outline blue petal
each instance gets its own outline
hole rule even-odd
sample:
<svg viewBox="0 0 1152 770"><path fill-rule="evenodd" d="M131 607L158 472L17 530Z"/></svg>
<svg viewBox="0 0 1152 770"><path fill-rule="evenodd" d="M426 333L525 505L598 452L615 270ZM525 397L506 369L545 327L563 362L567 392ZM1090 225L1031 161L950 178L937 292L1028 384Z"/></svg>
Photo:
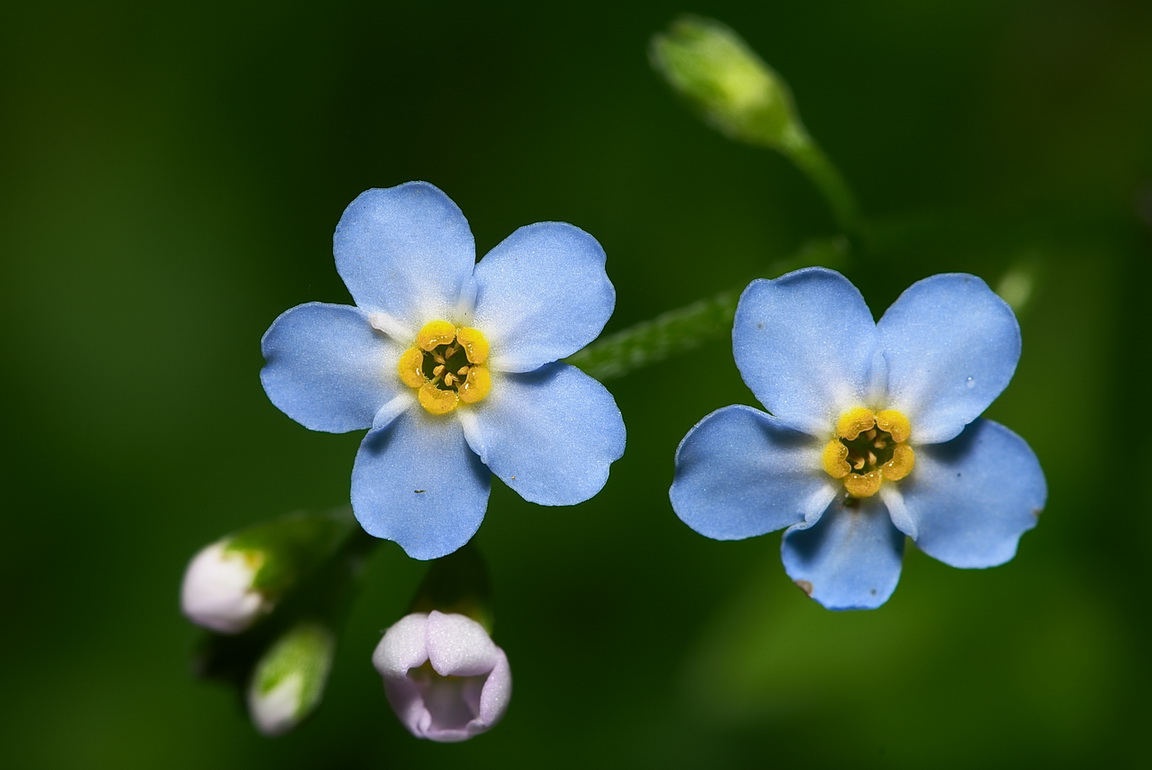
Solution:
<svg viewBox="0 0 1152 770"><path fill-rule="evenodd" d="M818 436L828 432L842 411L869 403L875 384L883 375L878 355L874 319L858 290L840 274L823 268L805 268L772 280L753 280L739 300L733 331L734 358L745 382L768 411L789 426Z"/></svg>
<svg viewBox="0 0 1152 770"><path fill-rule="evenodd" d="M606 483L611 463L622 456L625 444L625 427L612 395L601 384L574 367L558 363L545 366L531 373L494 375L491 394L476 406L460 408L469 443L493 473L528 501L545 505L570 505L582 502L596 494Z"/></svg>
<svg viewBox="0 0 1152 770"><path fill-rule="evenodd" d="M889 371L889 407L904 412L912 423L912 440L918 443L936 443L949 440L983 412L1008 384L1015 370L1021 352L1020 328L1010 307L975 276L963 274L937 274L908 287L877 324Z"/></svg>
<svg viewBox="0 0 1152 770"><path fill-rule="evenodd" d="M814 599L830 610L873 609L885 603L895 589L900 575L905 535L893 526L884 505L875 497L858 501L853 507L844 507L842 498L833 503L816 524L805 530L801 524L788 530L783 537L782 556L787 574Z"/></svg>
<svg viewBox="0 0 1152 770"><path fill-rule="evenodd" d="M267 362L261 372L261 381L271 402L293 419L312 430L332 432L343 432L370 427L376 412L396 395L401 385L395 372L397 359L402 350L386 337L373 329L362 311L350 306L319 303L309 303L288 310L275 320L262 339L262 350Z"/></svg>
<svg viewBox="0 0 1152 770"><path fill-rule="evenodd" d="M459 314L461 299L469 288L475 260L474 240L466 219L458 207L439 188L424 182L411 182L391 188L368 190L356 198L346 209L337 226L334 237L334 250L337 269L358 306L368 311L383 312L415 334L424 323L435 319L452 320Z"/></svg>
<svg viewBox="0 0 1152 770"><path fill-rule="evenodd" d="M436 417L415 406L402 413L384 427L369 433L360 446L352 473L351 502L357 518L368 534L397 542L411 558L424 560L442 557L460 548L475 534L484 516L490 487L490 474L466 443L460 423L453 415Z"/></svg>
<svg viewBox="0 0 1152 770"><path fill-rule="evenodd" d="M972 423L955 439L947 443L916 447L916 464L911 474L897 485L908 515L915 527L915 542L922 551L951 566L966 568L980 568L1003 564L1015 555L1019 538L1036 524L1047 497L1045 479L1037 458L1024 440L1000 424L982 419Z"/></svg>
<svg viewBox="0 0 1152 770"><path fill-rule="evenodd" d="M670 492L671 503L678 516L696 532L718 540L735 540L764 534L819 516L836 491L820 473L820 450L811 436L792 430L770 416L750 407L737 405L723 408L708 415L689 431L677 449L675 477Z"/></svg>
<svg viewBox="0 0 1152 770"><path fill-rule="evenodd" d="M605 271L605 252L593 237L577 227L564 223L546 222L519 228L480 261L475 268L477 291L474 325L487 336L491 344L491 367L504 371L525 372L575 353L597 337L613 311L616 293Z"/></svg>

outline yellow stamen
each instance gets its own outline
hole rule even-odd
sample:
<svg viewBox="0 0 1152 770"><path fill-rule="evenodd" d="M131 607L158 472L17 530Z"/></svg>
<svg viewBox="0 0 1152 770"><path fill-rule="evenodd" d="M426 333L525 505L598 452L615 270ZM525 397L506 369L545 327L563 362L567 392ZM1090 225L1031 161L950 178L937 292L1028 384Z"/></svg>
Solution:
<svg viewBox="0 0 1152 770"><path fill-rule="evenodd" d="M456 338L456 327L449 322L441 320L428 322L418 333L416 343L420 348L426 351L431 351L438 346L450 344Z"/></svg>
<svg viewBox="0 0 1152 770"><path fill-rule="evenodd" d="M862 407L856 407L842 414L836 423L836 434L844 439L852 440L857 438L861 432L868 430L875 425L875 416L872 410Z"/></svg>
<svg viewBox="0 0 1152 770"><path fill-rule="evenodd" d="M910 437L911 427L909 419L899 411L889 409L881 411L875 414L877 427L889 434L895 442L900 443L907 441Z"/></svg>
<svg viewBox="0 0 1152 770"><path fill-rule="evenodd" d="M424 353L419 347L412 347L405 351L401 356L398 363L398 371L401 381L410 388L420 388L426 381L422 372Z"/></svg>
<svg viewBox="0 0 1152 770"><path fill-rule="evenodd" d="M855 473L850 474L844 478L844 486L849 495L856 498L864 498L872 496L879 491L882 481L881 473L877 471L872 471L863 475Z"/></svg>
<svg viewBox="0 0 1152 770"><path fill-rule="evenodd" d="M898 444L894 449L892 458L880 468L885 481L897 481L906 477L913 469L915 462L915 454L912 448L906 444Z"/></svg>
<svg viewBox="0 0 1152 770"><path fill-rule="evenodd" d="M474 364L484 364L487 360L489 353L489 344L486 338L479 330L468 327L460 327L456 332L456 339L464 348L468 361Z"/></svg>
<svg viewBox="0 0 1152 770"><path fill-rule="evenodd" d="M484 399L491 390L491 377L487 367L473 366L467 373L467 377L459 389L460 400L469 404L476 403Z"/></svg>
<svg viewBox="0 0 1152 770"><path fill-rule="evenodd" d="M823 469L833 478L839 479L849 474L851 469L847 461L848 449L839 439L832 439L825 447L822 454Z"/></svg>
<svg viewBox="0 0 1152 770"><path fill-rule="evenodd" d="M418 391L418 401L429 412L436 415L446 414L457 408L459 399L457 392L453 390L446 390L438 387L432 382L425 382Z"/></svg>

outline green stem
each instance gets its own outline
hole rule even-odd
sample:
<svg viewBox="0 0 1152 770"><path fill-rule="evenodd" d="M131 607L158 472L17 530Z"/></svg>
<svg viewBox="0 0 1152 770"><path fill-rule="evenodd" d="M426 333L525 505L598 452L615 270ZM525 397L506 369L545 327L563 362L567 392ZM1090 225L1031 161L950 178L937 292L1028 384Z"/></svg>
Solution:
<svg viewBox="0 0 1152 770"><path fill-rule="evenodd" d="M607 336L567 359L567 362L580 368L593 377L601 381L620 377L634 370L651 365L696 348L708 341L729 334L740 291L730 290L681 308L664 313L651 320L642 322L620 332Z"/></svg>
<svg viewBox="0 0 1152 770"><path fill-rule="evenodd" d="M731 335L734 314L744 286L722 292L684 307L670 311L603 338L565 360L600 381L617 378L700 347L706 343ZM846 239L837 237L812 241L787 258L775 261L767 271L767 275L777 275L803 266L817 264L832 267L840 266L847 251Z"/></svg>
<svg viewBox="0 0 1152 770"><path fill-rule="evenodd" d="M850 235L858 234L859 213L854 195L840 172L823 151L803 130L791 130L779 146L780 150L794 162L806 175L822 194L829 206L836 222L841 231Z"/></svg>

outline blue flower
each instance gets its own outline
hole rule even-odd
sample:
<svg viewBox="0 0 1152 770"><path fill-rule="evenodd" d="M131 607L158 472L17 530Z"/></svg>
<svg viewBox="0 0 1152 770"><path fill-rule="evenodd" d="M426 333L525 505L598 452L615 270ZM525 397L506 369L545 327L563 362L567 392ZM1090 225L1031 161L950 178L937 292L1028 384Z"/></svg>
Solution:
<svg viewBox="0 0 1152 770"><path fill-rule="evenodd" d="M336 266L356 305L307 303L278 317L261 340L266 362L260 377L271 402L293 419L312 430L335 432L370 429L358 450L352 474L351 501L357 519L369 534L398 542L414 559L435 559L458 549L475 534L485 514L492 473L529 501L545 505L573 505L594 496L606 482L610 464L624 453L625 429L613 397L600 383L559 360L581 349L599 334L614 308L615 292L604 270L605 254L593 236L569 224L549 222L521 227L476 263L474 238L460 209L439 189L422 181L363 192L345 211L333 235Z"/></svg>
<svg viewBox="0 0 1152 770"><path fill-rule="evenodd" d="M905 534L929 555L954 567L979 568L999 565L1014 557L1020 535L1034 526L1047 497L1045 479L1035 455L1021 438L996 422L978 418L1010 381L1020 356L1020 330L1011 309L977 277L961 274L938 274L911 285L876 323L858 290L838 272L809 267L772 280L755 280L741 296L733 328L734 358L746 384L771 415L746 406L727 406L703 418L685 437L677 451L671 502L678 516L698 533L720 540L742 539L785 528L781 552L787 574L813 598L829 609L875 608L887 601L899 580Z"/></svg>

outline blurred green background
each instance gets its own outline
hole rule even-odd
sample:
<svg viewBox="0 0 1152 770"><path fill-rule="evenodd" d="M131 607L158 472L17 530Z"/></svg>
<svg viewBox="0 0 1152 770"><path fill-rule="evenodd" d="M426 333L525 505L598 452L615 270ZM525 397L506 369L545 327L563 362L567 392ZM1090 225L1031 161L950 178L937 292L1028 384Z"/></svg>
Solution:
<svg viewBox="0 0 1152 770"><path fill-rule="evenodd" d="M1147 545L1152 539L1146 481L1149 231L1152 214L1152 4L1106 0L794 2L606 3L96 3L47 1L8 7L0 34L0 277L4 421L3 497L0 764L10 768L423 767L859 767L1138 766L1149 760ZM369 658L382 630L401 615L425 568L387 542L377 550L343 636L325 704L297 733L273 741L256 735L230 691L192 678L189 657L199 635L178 613L178 582L192 553L225 532L287 511L343 504L359 436L309 433L269 405L258 382L260 335L283 309L309 300L349 301L331 260L331 233L343 209L361 190L425 178L444 189L470 218L481 254L521 224L553 219L579 224L602 242L619 299L609 332L747 281L834 227L809 181L780 156L727 141L688 114L647 65L647 39L685 9L717 18L736 28L791 85L805 123L854 186L870 225L865 253L843 266L878 315L911 281L939 271L973 271L995 286L1014 267L1034 269L1034 290L1021 315L1025 350L1014 382L988 413L1030 440L1049 476L1049 507L1010 564L990 571L955 571L909 548L897 593L877 612L827 613L783 575L777 534L731 544L702 539L678 521L666 500L676 442L709 410L754 400L740 381L726 340L610 384L629 427L629 447L600 496L574 509L532 507L497 482L477 542L488 557L498 597L496 638L510 656L517 689L504 723L462 746L415 741L392 716Z"/></svg>

